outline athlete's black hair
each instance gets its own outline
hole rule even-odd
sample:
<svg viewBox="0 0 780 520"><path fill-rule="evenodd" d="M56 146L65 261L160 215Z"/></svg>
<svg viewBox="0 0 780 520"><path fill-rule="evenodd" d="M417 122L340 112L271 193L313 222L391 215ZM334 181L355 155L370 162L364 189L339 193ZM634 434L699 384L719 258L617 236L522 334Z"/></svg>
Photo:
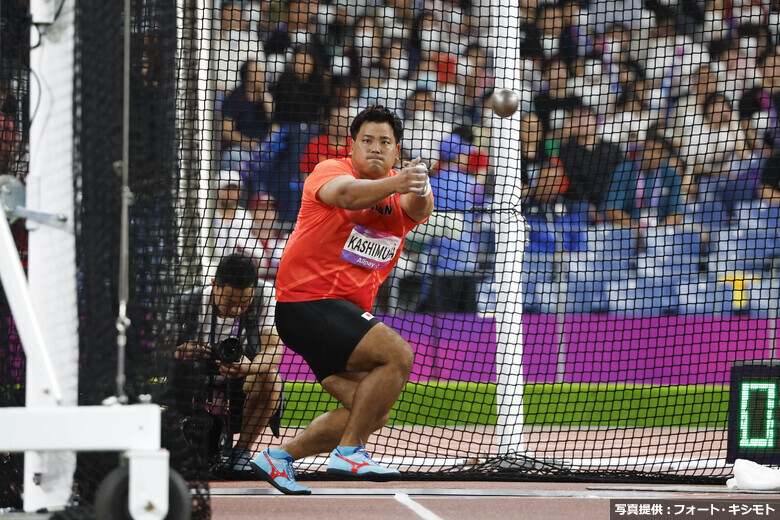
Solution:
<svg viewBox="0 0 780 520"><path fill-rule="evenodd" d="M392 111L381 105L371 105L359 113L353 120L350 128L351 138L355 141L362 125L366 122L384 123L388 123L392 128L396 143L400 143L403 137L403 124L399 117Z"/></svg>

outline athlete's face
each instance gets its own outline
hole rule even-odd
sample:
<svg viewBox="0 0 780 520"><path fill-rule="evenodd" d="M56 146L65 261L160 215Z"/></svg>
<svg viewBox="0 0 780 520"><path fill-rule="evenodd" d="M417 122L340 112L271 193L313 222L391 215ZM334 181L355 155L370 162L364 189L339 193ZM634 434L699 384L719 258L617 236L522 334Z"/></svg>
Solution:
<svg viewBox="0 0 780 520"><path fill-rule="evenodd" d="M365 122L360 128L356 138L352 143L351 154L353 165L364 178L376 179L386 177L394 165L400 153L400 144L396 142L390 123Z"/></svg>

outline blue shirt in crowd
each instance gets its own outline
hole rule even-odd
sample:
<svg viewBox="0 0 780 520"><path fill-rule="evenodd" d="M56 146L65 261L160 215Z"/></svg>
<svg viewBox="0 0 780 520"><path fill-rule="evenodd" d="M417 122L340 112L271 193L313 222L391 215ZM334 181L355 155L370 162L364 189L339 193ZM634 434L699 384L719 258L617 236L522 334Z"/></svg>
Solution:
<svg viewBox="0 0 780 520"><path fill-rule="evenodd" d="M443 169L431 176L430 181L435 203L436 209L442 211L467 211L483 204L484 200L484 189L473 176L460 170L455 166Z"/></svg>
<svg viewBox="0 0 780 520"><path fill-rule="evenodd" d="M681 189L682 181L676 170L666 162L662 162L658 169L648 175L641 171L641 161L631 159L619 164L614 171L604 203L605 209L623 209L632 219L637 219L644 208L649 208L653 209L658 219L662 220L670 215L682 213L684 209Z"/></svg>

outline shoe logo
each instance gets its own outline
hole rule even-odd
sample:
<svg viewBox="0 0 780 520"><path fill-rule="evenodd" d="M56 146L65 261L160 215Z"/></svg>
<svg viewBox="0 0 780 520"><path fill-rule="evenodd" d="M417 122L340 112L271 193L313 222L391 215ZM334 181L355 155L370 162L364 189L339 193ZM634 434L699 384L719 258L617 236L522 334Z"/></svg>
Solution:
<svg viewBox="0 0 780 520"><path fill-rule="evenodd" d="M360 468L366 466L371 465L371 461L367 462L358 463L351 460L337 453L336 455L341 459L349 463L352 467L351 472L353 473L357 473L359 469Z"/></svg>
<svg viewBox="0 0 780 520"><path fill-rule="evenodd" d="M264 454L264 455L268 462L271 468L270 478L274 479L277 477L283 477L287 479L288 480L290 480L286 473L286 470L285 472L281 472L274 466L269 457L268 454Z"/></svg>

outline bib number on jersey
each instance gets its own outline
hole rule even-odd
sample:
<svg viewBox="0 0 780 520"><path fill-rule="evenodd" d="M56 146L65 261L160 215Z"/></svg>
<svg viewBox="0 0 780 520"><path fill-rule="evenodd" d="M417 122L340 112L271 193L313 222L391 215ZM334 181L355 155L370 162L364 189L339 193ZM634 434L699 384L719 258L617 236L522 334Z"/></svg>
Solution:
<svg viewBox="0 0 780 520"><path fill-rule="evenodd" d="M343 248L341 258L356 265L375 270L381 269L387 266L395 256L402 242L401 238L361 225L355 225Z"/></svg>

